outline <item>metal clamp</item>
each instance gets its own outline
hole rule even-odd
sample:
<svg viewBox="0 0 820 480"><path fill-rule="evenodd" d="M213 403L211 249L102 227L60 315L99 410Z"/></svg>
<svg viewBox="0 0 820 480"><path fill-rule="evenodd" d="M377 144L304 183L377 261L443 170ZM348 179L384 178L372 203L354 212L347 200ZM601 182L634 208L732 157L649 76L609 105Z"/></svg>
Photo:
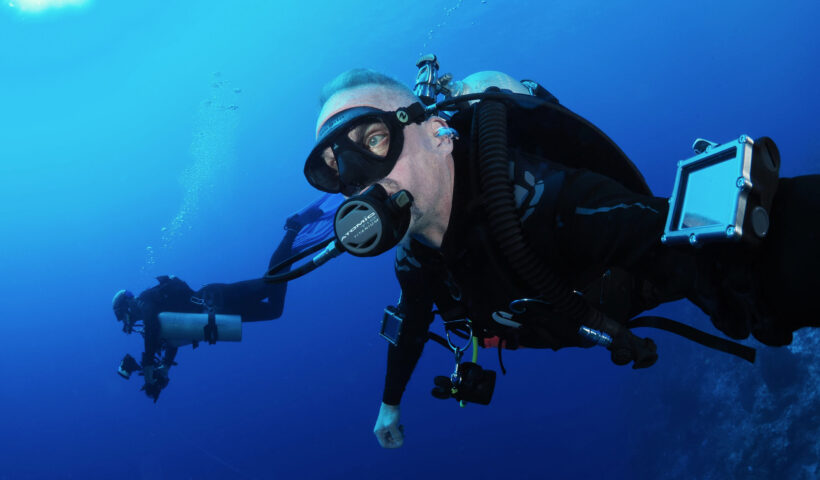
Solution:
<svg viewBox="0 0 820 480"><path fill-rule="evenodd" d="M456 394L461 383L461 377L459 371L459 366L464 353L472 345L473 335L473 331L470 320L467 318L454 320L444 322L447 342L455 356L455 367L453 372L450 376L451 388L451 394L455 395ZM469 335L464 345L460 347L454 344L450 336L450 327L454 325L461 325L461 324L465 325L468 331Z"/></svg>
<svg viewBox="0 0 820 480"><path fill-rule="evenodd" d="M463 352L467 350L471 345L473 336L473 331L470 320L467 318L454 320L444 322L446 337L448 343L450 347L456 355L463 355ZM459 325L461 324L465 325L469 333L466 343L461 347L454 345L450 336L450 327L454 325Z"/></svg>

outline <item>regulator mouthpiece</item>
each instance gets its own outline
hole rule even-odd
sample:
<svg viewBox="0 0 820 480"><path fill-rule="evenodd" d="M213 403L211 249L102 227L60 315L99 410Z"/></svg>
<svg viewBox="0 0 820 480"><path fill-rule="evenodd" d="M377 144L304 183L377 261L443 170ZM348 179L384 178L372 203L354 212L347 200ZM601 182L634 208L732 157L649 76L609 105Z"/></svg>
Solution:
<svg viewBox="0 0 820 480"><path fill-rule="evenodd" d="M410 208L414 199L408 191L402 190L390 196L381 185L375 184L361 194L347 199L337 210L334 223L336 242L344 250L356 256L376 256L396 246L408 231L410 220Z"/></svg>

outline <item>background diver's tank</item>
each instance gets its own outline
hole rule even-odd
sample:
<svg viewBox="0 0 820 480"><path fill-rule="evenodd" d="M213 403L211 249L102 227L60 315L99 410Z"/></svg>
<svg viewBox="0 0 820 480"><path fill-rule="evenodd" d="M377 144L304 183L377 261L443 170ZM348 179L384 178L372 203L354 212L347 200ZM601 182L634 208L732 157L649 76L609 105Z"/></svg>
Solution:
<svg viewBox="0 0 820 480"><path fill-rule="evenodd" d="M205 313L193 313L163 312L158 315L160 327L160 337L166 341L170 346L177 347L204 341L229 341L236 342L241 341L242 333L242 324L240 316L219 314L214 315L214 321L215 329L212 338L207 329L209 322L209 315Z"/></svg>

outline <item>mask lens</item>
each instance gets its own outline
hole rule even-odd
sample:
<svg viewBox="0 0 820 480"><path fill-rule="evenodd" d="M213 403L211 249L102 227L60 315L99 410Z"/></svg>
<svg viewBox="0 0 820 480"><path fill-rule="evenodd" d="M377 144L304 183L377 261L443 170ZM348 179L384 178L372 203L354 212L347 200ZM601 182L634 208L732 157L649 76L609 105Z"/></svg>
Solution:
<svg viewBox="0 0 820 480"><path fill-rule="evenodd" d="M359 191L387 175L394 165L401 148L402 135L393 133L390 126L384 119L384 112L375 113L370 113L348 121L346 125L341 125L331 134L326 136L313 152L306 165L306 176L313 185L325 191L340 192L348 196Z"/></svg>
<svg viewBox="0 0 820 480"><path fill-rule="evenodd" d="M350 140L364 151L377 157L385 158L389 150L390 142L390 133L386 124L382 121L374 121L356 126L349 131L347 135Z"/></svg>
<svg viewBox="0 0 820 480"><path fill-rule="evenodd" d="M351 127L347 132L346 136L349 142L343 140L334 142L332 146L325 149L321 154L324 164L335 172L338 179L339 164L344 162L342 153L351 150L378 158L386 158L389 151L391 137L388 126L382 121L375 121Z"/></svg>
<svg viewBox="0 0 820 480"><path fill-rule="evenodd" d="M400 126L395 125L395 112L388 112L370 107L354 107L335 114L326 120L318 132L317 143L305 163L304 173L309 183L320 190L332 193L337 193L349 190L355 185L366 185L384 177L387 173L378 173L384 170L390 171L402 149L403 137ZM363 179L369 182L363 184Z"/></svg>

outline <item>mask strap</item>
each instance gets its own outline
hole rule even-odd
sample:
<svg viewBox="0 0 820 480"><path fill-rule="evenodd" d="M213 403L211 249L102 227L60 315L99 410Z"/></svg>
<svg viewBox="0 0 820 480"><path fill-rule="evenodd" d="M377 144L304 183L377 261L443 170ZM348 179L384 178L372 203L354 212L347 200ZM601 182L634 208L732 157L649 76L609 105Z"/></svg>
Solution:
<svg viewBox="0 0 820 480"><path fill-rule="evenodd" d="M428 116L426 108L420 103L416 102L408 106L397 109L395 116L399 123L403 127L413 123L422 123Z"/></svg>

